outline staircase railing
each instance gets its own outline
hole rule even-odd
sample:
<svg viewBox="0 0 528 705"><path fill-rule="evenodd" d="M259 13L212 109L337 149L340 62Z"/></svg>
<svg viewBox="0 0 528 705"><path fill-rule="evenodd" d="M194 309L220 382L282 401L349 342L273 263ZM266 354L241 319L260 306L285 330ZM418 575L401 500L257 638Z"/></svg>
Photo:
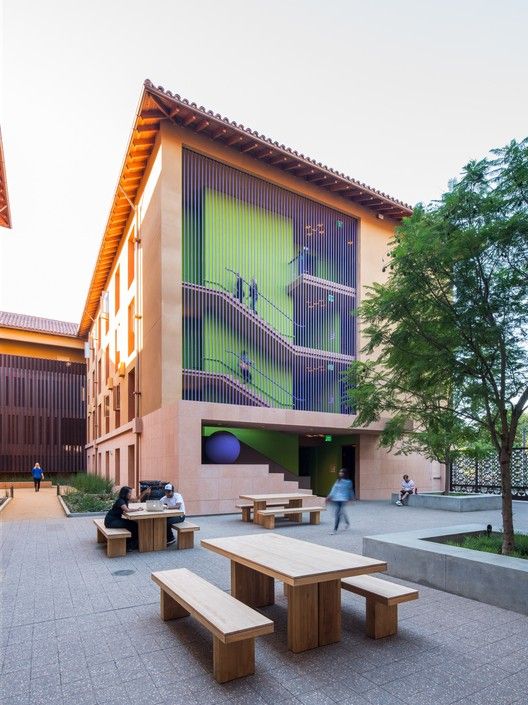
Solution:
<svg viewBox="0 0 528 705"><path fill-rule="evenodd" d="M299 324L284 311L281 309L268 298L259 291L258 292L258 298L265 300L269 304L290 322L292 323L294 327L303 328L306 326L303 324ZM252 284L245 279L237 272L231 269L226 267L226 271L230 272L241 279L243 283L250 287Z"/></svg>
<svg viewBox="0 0 528 705"><path fill-rule="evenodd" d="M251 365L251 372L256 372L290 397L291 397L292 401L292 407L294 401L298 402L302 402L305 400L294 396L291 392L283 387L270 377L257 368ZM239 361L242 359L240 355L235 352L227 350L225 352L236 357Z"/></svg>
<svg viewBox="0 0 528 705"><path fill-rule="evenodd" d="M266 401L271 401L275 405L286 408L290 408L290 406L282 402L274 397L254 383L251 383L251 387L264 397ZM203 358L204 362L213 362L220 365L234 375L235 379L242 384L239 379L240 372L226 363L222 360L215 358ZM252 389L248 389L248 392L253 392L254 393Z"/></svg>

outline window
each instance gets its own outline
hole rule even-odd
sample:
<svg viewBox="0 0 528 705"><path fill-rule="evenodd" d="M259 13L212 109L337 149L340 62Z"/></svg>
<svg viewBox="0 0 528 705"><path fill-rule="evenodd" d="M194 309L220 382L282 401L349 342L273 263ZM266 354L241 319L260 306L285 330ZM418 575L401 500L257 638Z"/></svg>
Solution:
<svg viewBox="0 0 528 705"><path fill-rule="evenodd" d="M114 313L117 314L119 310L120 306L120 267L118 266L116 270L114 282L115 286L114 304L115 303Z"/></svg>
<svg viewBox="0 0 528 705"><path fill-rule="evenodd" d="M104 398L104 406L105 428L105 433L108 433L110 430L110 399L108 394Z"/></svg>
<svg viewBox="0 0 528 705"><path fill-rule="evenodd" d="M128 355L130 355L134 352L135 348L135 301L133 298L129 305L128 310Z"/></svg>
<svg viewBox="0 0 528 705"><path fill-rule="evenodd" d="M134 420L135 416L135 370L131 370L128 376L128 421Z"/></svg>
<svg viewBox="0 0 528 705"><path fill-rule="evenodd" d="M115 365L116 371L118 367L120 362L120 357L119 340L118 329L116 329L115 332L114 338L115 360Z"/></svg>
<svg viewBox="0 0 528 705"><path fill-rule="evenodd" d="M119 384L114 387L113 392L113 406L115 417L115 428L118 428L120 425L120 386Z"/></svg>
<svg viewBox="0 0 528 705"><path fill-rule="evenodd" d="M116 485L120 485L120 449L118 448L116 449L115 450L115 462L114 477L114 481Z"/></svg>
<svg viewBox="0 0 528 705"><path fill-rule="evenodd" d="M110 376L110 352L109 348L110 346L108 345L105 350L104 354L105 370L105 376L104 380L105 386L108 382L108 380Z"/></svg>
<svg viewBox="0 0 528 705"><path fill-rule="evenodd" d="M133 232L128 240L128 287L129 289L134 279L135 273L135 261L134 242L135 236Z"/></svg>

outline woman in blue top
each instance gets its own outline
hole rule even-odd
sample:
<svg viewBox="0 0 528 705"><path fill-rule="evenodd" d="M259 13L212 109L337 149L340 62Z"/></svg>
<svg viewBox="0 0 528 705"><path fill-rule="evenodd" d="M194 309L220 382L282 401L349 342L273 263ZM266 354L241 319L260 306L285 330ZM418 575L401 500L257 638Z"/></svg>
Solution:
<svg viewBox="0 0 528 705"><path fill-rule="evenodd" d="M353 488L351 480L346 477L346 469L340 468L338 478L334 484L326 500L331 501L335 506L335 520L333 534L337 533L338 527L342 517L346 524L345 530L349 528L350 524L345 508L346 503L353 499Z"/></svg>
<svg viewBox="0 0 528 705"><path fill-rule="evenodd" d="M44 478L44 474L43 470L38 462L36 462L32 470L32 475L34 483L35 492L39 492L41 480Z"/></svg>

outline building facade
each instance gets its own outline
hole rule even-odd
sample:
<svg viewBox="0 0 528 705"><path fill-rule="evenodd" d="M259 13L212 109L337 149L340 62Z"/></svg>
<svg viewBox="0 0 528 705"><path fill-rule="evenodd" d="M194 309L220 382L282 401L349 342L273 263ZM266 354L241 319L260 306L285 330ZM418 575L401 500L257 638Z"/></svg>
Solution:
<svg viewBox="0 0 528 705"><path fill-rule="evenodd" d="M228 512L241 492L290 490L300 486L324 495L342 466L349 468L359 498L387 497L406 470L423 489L441 488L440 469L419 456L403 458L378 449L377 440L382 425L356 429L343 374L363 345L353 312L368 285L383 279L382 263L396 224L411 211L404 204L146 82L80 325L80 333L89 340L87 469L114 478L116 483L137 486L141 478L173 481L184 495L190 513ZM241 452L234 462L212 462L204 448L207 438L220 428L239 438Z"/></svg>
<svg viewBox="0 0 528 705"><path fill-rule="evenodd" d="M85 412L86 369L83 342L77 335L77 324L0 311L0 473L28 473L36 461L49 473L67 473L84 471L86 467L85 458L86 431Z"/></svg>

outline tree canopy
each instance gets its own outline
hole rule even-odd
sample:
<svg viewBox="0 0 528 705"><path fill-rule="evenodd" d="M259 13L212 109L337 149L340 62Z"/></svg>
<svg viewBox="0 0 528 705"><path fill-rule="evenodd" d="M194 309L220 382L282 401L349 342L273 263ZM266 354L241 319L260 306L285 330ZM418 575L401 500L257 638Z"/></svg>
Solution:
<svg viewBox="0 0 528 705"><path fill-rule="evenodd" d="M469 163L440 200L426 207L420 204L397 230L386 267L387 281L372 285L358 311L365 343L362 360L354 363L349 371L350 399L358 414L358 422L365 425L384 416L391 417L381 437L381 444L391 446L400 441L406 450L420 450L430 457L445 459L453 448L492 446L500 456L503 497L503 553L509 553L513 546L510 460L519 421L528 403L528 139L493 150L487 158Z"/></svg>

